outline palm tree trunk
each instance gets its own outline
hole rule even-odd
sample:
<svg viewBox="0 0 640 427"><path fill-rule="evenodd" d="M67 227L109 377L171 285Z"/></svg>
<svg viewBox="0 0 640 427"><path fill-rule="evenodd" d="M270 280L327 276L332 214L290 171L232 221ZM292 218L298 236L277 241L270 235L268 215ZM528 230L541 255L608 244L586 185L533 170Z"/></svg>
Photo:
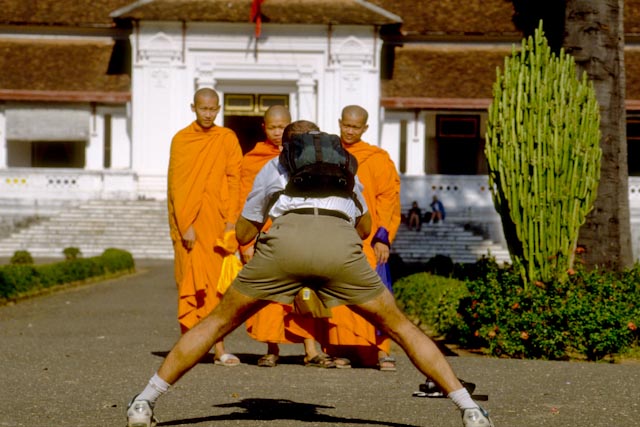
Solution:
<svg viewBox="0 0 640 427"><path fill-rule="evenodd" d="M564 50L574 56L580 76L585 70L593 83L601 114L601 147L603 152L599 188L594 208L581 228L578 244L586 250L582 257L588 267L599 266L609 270L620 271L632 265L633 261L630 231L626 130L624 48L623 15L623 0L566 0Z"/></svg>

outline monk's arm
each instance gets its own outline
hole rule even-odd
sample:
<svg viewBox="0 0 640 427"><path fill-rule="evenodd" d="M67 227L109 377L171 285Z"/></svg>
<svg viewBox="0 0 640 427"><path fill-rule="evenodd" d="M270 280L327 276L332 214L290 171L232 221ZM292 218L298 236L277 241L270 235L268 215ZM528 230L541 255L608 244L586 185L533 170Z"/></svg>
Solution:
<svg viewBox="0 0 640 427"><path fill-rule="evenodd" d="M240 245L245 245L251 242L255 238L262 226L261 224L248 220L240 215L236 223L236 237Z"/></svg>
<svg viewBox="0 0 640 427"><path fill-rule="evenodd" d="M226 167L225 171L229 194L229 199L227 209L227 226L226 230L232 229L241 212L244 200L241 196L241 185L242 153L241 148L235 133L230 132L225 139L226 147Z"/></svg>
<svg viewBox="0 0 640 427"><path fill-rule="evenodd" d="M400 190L400 179L396 169L395 165L387 153L380 153L372 158L376 185L376 212L380 222L379 226L384 227L387 231L389 235L389 241L393 242L401 221Z"/></svg>

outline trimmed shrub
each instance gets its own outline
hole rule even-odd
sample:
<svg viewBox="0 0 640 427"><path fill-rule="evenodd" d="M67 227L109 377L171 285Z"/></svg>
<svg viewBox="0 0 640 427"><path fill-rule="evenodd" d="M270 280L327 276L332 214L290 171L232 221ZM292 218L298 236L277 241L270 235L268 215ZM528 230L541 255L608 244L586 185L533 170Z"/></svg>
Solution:
<svg viewBox="0 0 640 427"><path fill-rule="evenodd" d="M398 280L393 285L394 293L399 306L412 321L430 334L436 336L448 335L458 322L457 308L460 300L469 294L463 281L455 279L438 276L423 272L411 275Z"/></svg>
<svg viewBox="0 0 640 427"><path fill-rule="evenodd" d="M0 298L14 298L29 292L36 292L41 289L49 288L53 286L65 284L120 272L131 272L136 269L132 255L126 251L112 248L107 250L101 255L96 257L71 259L56 263L40 265L29 265L13 264L0 267Z"/></svg>
<svg viewBox="0 0 640 427"><path fill-rule="evenodd" d="M13 264L0 268L0 298L4 298L19 294L28 291L32 287L35 280L35 267L31 265Z"/></svg>
<svg viewBox="0 0 640 427"><path fill-rule="evenodd" d="M23 250L17 250L19 251L15 251L9 262L13 265L29 265L34 263L34 261L29 251Z"/></svg>
<svg viewBox="0 0 640 427"><path fill-rule="evenodd" d="M127 270L125 271L132 271L135 269L135 265L133 257L129 252L123 250L112 248L108 248L102 253L101 257L105 265L106 270L111 272Z"/></svg>
<svg viewBox="0 0 640 427"><path fill-rule="evenodd" d="M74 260L82 257L82 254L80 249L76 247L68 247L62 250L66 260Z"/></svg>

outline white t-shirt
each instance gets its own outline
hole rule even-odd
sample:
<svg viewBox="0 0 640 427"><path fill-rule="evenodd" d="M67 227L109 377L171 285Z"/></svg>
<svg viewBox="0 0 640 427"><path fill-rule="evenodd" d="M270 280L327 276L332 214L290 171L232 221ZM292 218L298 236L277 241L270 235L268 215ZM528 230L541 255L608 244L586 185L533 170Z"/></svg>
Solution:
<svg viewBox="0 0 640 427"><path fill-rule="evenodd" d="M321 198L301 197L293 197L281 194L267 213L265 211L274 193L284 190L288 181L288 173L276 157L265 164L256 177L243 209L242 216L248 220L264 224L267 215L272 218L276 218L291 210L305 208L317 208L338 211L345 214L351 219L351 223L355 225L355 219L365 213L368 209L362 192L363 186L356 175L355 179L354 194L362 206L362 213L352 198L348 198L336 196L330 196Z"/></svg>

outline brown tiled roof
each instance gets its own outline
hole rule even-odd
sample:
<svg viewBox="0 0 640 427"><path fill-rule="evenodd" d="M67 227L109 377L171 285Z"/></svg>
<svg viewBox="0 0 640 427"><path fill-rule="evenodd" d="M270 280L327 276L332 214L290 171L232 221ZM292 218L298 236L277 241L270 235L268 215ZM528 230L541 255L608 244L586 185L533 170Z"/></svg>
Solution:
<svg viewBox="0 0 640 427"><path fill-rule="evenodd" d="M439 45L416 45L410 44L396 49L393 80L382 80L382 98L395 97L451 98L475 98L480 99L492 97L492 87L496 77L496 67L503 66L505 56L511 55L511 46L503 45L495 47L477 47L466 45L443 44Z"/></svg>
<svg viewBox="0 0 640 427"><path fill-rule="evenodd" d="M264 22L283 24L288 23L315 24L376 24L380 25L398 23L399 19L363 0L265 0L261 8ZM135 2L115 13L117 17L143 20L176 21L245 22L249 21L252 0L144 0Z"/></svg>
<svg viewBox="0 0 640 427"><path fill-rule="evenodd" d="M0 23L4 24L25 25L44 25L53 26L57 25L78 26L92 26L109 27L114 25L110 13L114 10L131 3L133 0L0 0Z"/></svg>
<svg viewBox="0 0 640 427"><path fill-rule="evenodd" d="M441 0L435 1L399 0L368 0L383 8L403 18L402 33L409 35L415 34L426 35L498 34L519 36L521 34L512 21L514 10L512 2L507 0ZM640 0L624 0L624 29L626 34L640 34Z"/></svg>
<svg viewBox="0 0 640 427"><path fill-rule="evenodd" d="M505 57L511 55L511 47L501 46L490 49L471 48L467 45L408 45L396 49L393 80L382 80L382 104L392 108L448 108L484 108L487 100L492 98L492 90L496 77L496 67L503 67ZM625 53L626 97L636 108L640 107L640 69L640 48L626 48Z"/></svg>
<svg viewBox="0 0 640 427"><path fill-rule="evenodd" d="M130 78L127 74L107 75L108 67L114 45L113 41L90 41L28 40L0 39L0 74L0 89L3 99L12 98L7 94L24 92L29 93L62 91L66 93L82 92L122 97L130 97Z"/></svg>
<svg viewBox="0 0 640 427"><path fill-rule="evenodd" d="M402 32L407 35L463 35L467 34L518 35L522 34L515 27L512 21L514 11L512 2L504 0L440 0L436 1L404 0L371 0L369 1L403 18Z"/></svg>
<svg viewBox="0 0 640 427"><path fill-rule="evenodd" d="M640 34L640 0L624 0L624 30L626 34Z"/></svg>

